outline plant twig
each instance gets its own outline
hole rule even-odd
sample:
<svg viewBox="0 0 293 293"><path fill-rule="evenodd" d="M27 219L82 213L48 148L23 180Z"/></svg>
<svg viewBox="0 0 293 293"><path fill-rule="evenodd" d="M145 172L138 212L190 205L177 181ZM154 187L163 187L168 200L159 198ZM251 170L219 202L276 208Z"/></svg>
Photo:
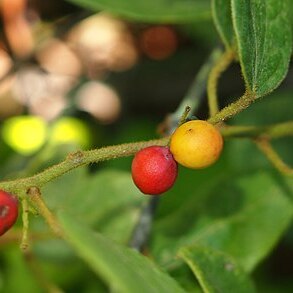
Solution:
<svg viewBox="0 0 293 293"><path fill-rule="evenodd" d="M26 251L29 246L28 236L29 226L29 207L28 202L26 198L23 198L21 202L22 202L22 215L23 229L21 242L20 247L23 251Z"/></svg>
<svg viewBox="0 0 293 293"><path fill-rule="evenodd" d="M54 215L52 213L48 208L44 202L41 197L41 194L39 188L35 187L30 187L28 191L28 194L30 199L34 206L35 206L46 221L48 225L51 229L53 233L57 236L62 238L63 236L62 228L60 226Z"/></svg>
<svg viewBox="0 0 293 293"><path fill-rule="evenodd" d="M185 122L188 117L189 113L191 110L190 106L186 106L183 114L182 114L178 125L180 126L181 125L184 123L185 123Z"/></svg>
<svg viewBox="0 0 293 293"><path fill-rule="evenodd" d="M5 245L9 245L13 243L20 243L23 236L23 230L21 229L14 229L12 230L11 230L0 238L0 246ZM31 230L29 237L30 240L37 240L35 241L41 240L45 240L50 239L53 237L50 235L47 234L49 233L33 232Z"/></svg>
<svg viewBox="0 0 293 293"><path fill-rule="evenodd" d="M107 160L115 158L124 157L132 155L141 149L148 146L155 145L159 145L163 146L168 144L170 136L159 139L125 144L100 148L95 150L87 151L80 151L69 155L64 161L49 168L33 176L7 181L0 182L0 189L2 189L17 195L18 194L28 190L32 185L40 188L48 182L78 167L88 164ZM274 138L293 135L293 121L286 122L264 127L246 126L231 126L220 129L225 137L251 137L264 136ZM221 119L227 119L222 113L222 111L228 112L229 117L230 115L230 111L225 109L231 107L229 105L213 117L209 119L209 122L216 123Z"/></svg>
<svg viewBox="0 0 293 293"><path fill-rule="evenodd" d="M231 50L226 50L219 58L215 65L211 70L209 76L207 85L208 105L209 105L210 117L214 116L215 114L219 112L219 106L218 101L217 90L219 79L222 73L227 69L234 59L235 55L233 50L229 49Z"/></svg>
<svg viewBox="0 0 293 293"><path fill-rule="evenodd" d="M255 94L251 93L247 91L245 94L236 101L232 103L224 108L219 112L213 116L208 119L208 121L212 124L217 124L226 120L234 116L247 108L250 104L254 102L256 98Z"/></svg>
<svg viewBox="0 0 293 293"><path fill-rule="evenodd" d="M43 171L38 174L33 176L20 179L13 180L0 182L0 189L2 189L17 195L25 190L27 191L30 187L34 186L40 188L45 184L62 175L78 167L92 163L103 161L116 158L129 156L132 155L141 149L148 146L155 145L167 145L169 138L164 138L153 140L133 143L129 143L113 146L105 147L89 151L79 151L68 155L68 156L64 161L49 168Z"/></svg>
<svg viewBox="0 0 293 293"><path fill-rule="evenodd" d="M211 70L214 67L215 63L221 55L223 51L220 47L216 47L211 53L201 67L184 97L181 102L173 113L167 116L165 120L162 124L164 126L161 128L167 128L167 131L161 131L170 135L178 125L179 120L182 114L185 110L186 106L190 107L193 113L197 110L203 98L206 91L206 86L208 77Z"/></svg>
<svg viewBox="0 0 293 293"><path fill-rule="evenodd" d="M153 196L142 210L138 221L135 228L134 229L133 234L130 241L130 246L135 249L139 251L142 251L145 246L150 234L154 215L157 207L159 203L159 196Z"/></svg>
<svg viewBox="0 0 293 293"><path fill-rule="evenodd" d="M278 171L285 175L293 176L293 169L288 166L281 158L278 154L273 148L270 142L266 139L256 139L255 142L259 149L264 153L267 158Z"/></svg>
<svg viewBox="0 0 293 293"><path fill-rule="evenodd" d="M273 139L286 136L292 136L293 134L293 121L287 121L289 122L284 122L271 125L259 126L227 126L222 128L221 131L222 135L227 138L231 137L235 138L236 137L251 137L249 138L259 137Z"/></svg>

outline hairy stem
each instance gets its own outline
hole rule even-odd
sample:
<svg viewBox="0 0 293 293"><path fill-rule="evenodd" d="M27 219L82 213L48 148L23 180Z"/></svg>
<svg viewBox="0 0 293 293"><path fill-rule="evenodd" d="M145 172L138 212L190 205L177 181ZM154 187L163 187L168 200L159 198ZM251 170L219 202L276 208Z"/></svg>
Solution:
<svg viewBox="0 0 293 293"><path fill-rule="evenodd" d="M167 132L170 134L178 125L181 116L184 111L188 105L194 113L198 108L204 96L206 90L206 86L208 77L211 70L215 65L216 62L221 55L223 51L217 46L211 53L206 61L205 61L196 75L192 83L180 104L174 112L168 116L166 120L169 128Z"/></svg>
<svg viewBox="0 0 293 293"><path fill-rule="evenodd" d="M23 236L23 230L21 229L12 229L14 230L10 230L10 232L0 237L0 246L6 245L10 245L12 243L21 242L21 240ZM39 241L39 240L43 240L52 239L52 236L47 233L42 232L37 232L31 231L29 237L30 240Z"/></svg>
<svg viewBox="0 0 293 293"><path fill-rule="evenodd" d="M48 225L51 229L53 233L57 236L62 238L63 236L62 228L60 226L57 220L50 210L48 208L42 199L41 196L40 190L36 187L30 187L28 191L28 194L33 205L37 208L39 212L43 217L46 221Z"/></svg>
<svg viewBox="0 0 293 293"><path fill-rule="evenodd" d="M261 126L227 126L222 128L221 131L222 135L227 138L232 137L249 137L251 138L256 137L260 137L273 139L281 137L289 136L293 136L293 121L287 121L289 122L285 122L271 125Z"/></svg>
<svg viewBox="0 0 293 293"><path fill-rule="evenodd" d="M188 117L189 113L191 110L192 109L188 106L187 105L183 114L182 114L179 122L179 126L185 123Z"/></svg>
<svg viewBox="0 0 293 293"><path fill-rule="evenodd" d="M245 94L236 101L232 103L224 108L219 112L212 117L208 119L208 122L215 124L222 122L234 116L244 110L252 103L255 101L256 97L253 93L247 92Z"/></svg>
<svg viewBox="0 0 293 293"><path fill-rule="evenodd" d="M163 146L168 144L170 138L169 136L161 139L111 146L89 151L81 151L68 155L66 159L62 162L49 168L34 176L13 180L0 182L0 189L2 189L17 195L29 190L30 187L34 186L40 188L48 182L78 167L91 163L103 161L115 158L124 157L132 155L141 149L148 146L155 145L159 145ZM233 126L223 127L221 130L224 137L260 137L275 138L293 135L293 121L286 122L273 125L256 127L258 126ZM209 122L213 123L218 123L218 118L216 119L210 119ZM215 116L219 117L223 110Z"/></svg>
<svg viewBox="0 0 293 293"><path fill-rule="evenodd" d="M215 114L219 112L219 106L218 101L217 90L219 79L223 72L227 69L234 59L235 55L233 50L227 50L220 56L217 62L210 72L207 85L208 103L210 113L210 117L214 116Z"/></svg>
<svg viewBox="0 0 293 293"><path fill-rule="evenodd" d="M288 166L281 158L278 154L273 148L270 142L266 139L256 139L255 142L259 149L264 153L267 158L278 171L285 175L293 176L293 169Z"/></svg>
<svg viewBox="0 0 293 293"><path fill-rule="evenodd" d="M22 218L23 226L22 237L20 247L23 251L26 251L28 249L29 245L28 235L29 227L29 207L28 202L26 198L23 198L22 201Z"/></svg>
<svg viewBox="0 0 293 293"><path fill-rule="evenodd" d="M141 142L123 144L114 146L105 147L89 151L79 151L75 153L69 154L66 159L62 162L51 167L36 175L22 179L0 182L0 189L2 189L12 193L18 194L24 190L28 190L30 187L35 186L41 188L43 185L75 168L92 163L103 161L116 158L129 156L132 155L141 149L148 146L155 145L167 145L169 138L164 138L160 139Z"/></svg>

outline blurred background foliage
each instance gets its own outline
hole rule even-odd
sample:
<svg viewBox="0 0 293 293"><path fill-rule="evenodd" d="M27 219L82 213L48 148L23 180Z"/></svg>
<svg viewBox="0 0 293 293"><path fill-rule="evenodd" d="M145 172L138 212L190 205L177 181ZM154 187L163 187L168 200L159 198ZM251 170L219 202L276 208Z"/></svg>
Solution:
<svg viewBox="0 0 293 293"><path fill-rule="evenodd" d="M0 80L0 174L2 180L30 175L60 161L70 151L149 139L159 136L156 129L168 113L174 112L187 91L200 67L213 49L220 41L212 20L209 1L149 1L79 0L63 1L51 0L1 1ZM182 261L174 258L177 249L195 239L203 245L214 239L213 245L231 253L251 274L259 292L293 292L293 233L290 212L293 188L293 182L277 174L252 142L246 139L227 139L222 159L216 165L201 171L193 171L180 168L179 178L172 190L162 197L155 219L149 247L146 252L189 292L200 292L199 286L191 271ZM65 175L45 187L45 200L53 211L64 210L89 227L122 244L128 244L142 207L149 199L140 194L131 181L130 172L131 158L124 158L82 168ZM0 239L0 292L40 292L54 284L66 292L107 292L110 284L76 256L76 252L66 243L51 236L42 220L36 217L32 221L32 253L24 258L18 247L21 229L21 220L17 227ZM277 91L255 103L247 110L231 120L228 124L263 125L286 121L293 118L292 90L293 84L292 67ZM239 65L234 63L221 78L219 92L221 107L243 94L244 88ZM274 141L274 145L285 161L293 166L293 138L283 138ZM234 232L226 236L219 230L216 235L198 236L221 220ZM206 99L202 100L195 115L204 120L208 116ZM226 244L215 242L220 237L227 237ZM254 238L258 246L242 242ZM281 224L271 230L270 225L279 220ZM237 223L236 215L243 217L246 221ZM254 206L252 213L248 206ZM261 199L256 202L254 196Z"/></svg>

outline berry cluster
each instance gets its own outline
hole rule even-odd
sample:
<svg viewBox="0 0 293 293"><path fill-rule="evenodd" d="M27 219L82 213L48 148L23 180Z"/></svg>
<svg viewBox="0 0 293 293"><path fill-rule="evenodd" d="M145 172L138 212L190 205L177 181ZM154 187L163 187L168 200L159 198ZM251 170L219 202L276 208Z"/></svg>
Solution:
<svg viewBox="0 0 293 293"><path fill-rule="evenodd" d="M170 141L170 146L151 146L143 149L136 153L132 163L132 177L135 184L143 193L153 195L158 195L163 193L170 189L174 184L177 178L178 168L177 163L189 168L198 169L207 167L214 163L219 158L223 145L223 140L219 131L212 125L205 121L199 120L187 122L178 127L172 135ZM0 189L0 236L2 235L14 225L18 216L18 201L16 197Z"/></svg>
<svg viewBox="0 0 293 293"><path fill-rule="evenodd" d="M177 166L177 162L185 167L193 169L199 169L207 167L216 162L220 155L223 147L223 139L218 129L208 122L201 120L194 120L185 123L178 127L172 135L170 142L170 147L155 146L147 147L139 151L135 156L132 163L132 177L135 184L144 194L157 195L165 192L171 188L175 182L178 170Z"/></svg>

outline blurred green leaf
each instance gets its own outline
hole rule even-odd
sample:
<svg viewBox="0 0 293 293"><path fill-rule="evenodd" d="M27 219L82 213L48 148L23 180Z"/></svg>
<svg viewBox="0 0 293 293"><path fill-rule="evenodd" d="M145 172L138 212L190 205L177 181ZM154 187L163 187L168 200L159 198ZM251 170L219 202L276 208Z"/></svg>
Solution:
<svg viewBox="0 0 293 293"><path fill-rule="evenodd" d="M1 269L0 274L0 292L3 291L3 282L4 284L3 279L3 274Z"/></svg>
<svg viewBox="0 0 293 293"><path fill-rule="evenodd" d="M84 171L77 170L63 177L62 180L52 183L45 190L46 201L54 211L62 209L73 215L81 221L90 225L102 233L107 235L111 238L124 243L128 241L138 217L142 206L148 197L142 195L132 182L131 176L129 172L109 170L100 171L95 174L88 174Z"/></svg>
<svg viewBox="0 0 293 293"><path fill-rule="evenodd" d="M207 184L204 190L199 190L199 194L204 192L204 195L199 195L199 203L196 205L197 198L196 193L194 199L187 202L185 208L173 215L173 221L171 225L178 220L183 217L186 210L189 206L193 207L194 215L193 221L190 216L186 219L186 223L190 228L182 233L174 236L165 232L172 229L165 224L163 227L157 226L153 239L153 252L157 259L163 264L172 266L172 263L176 263L173 257L180 248L186 246L199 245L208 246L226 252L236 259L239 264L243 267L245 271L250 271L269 253L280 238L292 220L292 203L287 197L289 191L284 188L275 177L268 172L255 172L248 175L228 173L226 178L216 183L211 180L209 181L210 189Z"/></svg>
<svg viewBox="0 0 293 293"><path fill-rule="evenodd" d="M187 292L198 293L202 293L202 290L198 281L188 266L181 266L171 271L170 269L169 273Z"/></svg>
<svg viewBox="0 0 293 293"><path fill-rule="evenodd" d="M204 292L211 293L215 292L222 293L230 292L245 293L249 293L256 292L252 282L233 259L229 256L219 251L217 251L207 247L194 246L191 248L184 248L180 250L179 255L188 265L191 269L199 281Z"/></svg>
<svg viewBox="0 0 293 293"><path fill-rule="evenodd" d="M226 47L232 49L234 46L234 34L232 20L231 1L229 0L212 0L212 13L214 22L220 36Z"/></svg>
<svg viewBox="0 0 293 293"><path fill-rule="evenodd" d="M78 222L75 217L70 216L64 212L60 212L58 217L64 230L65 236L68 241L77 253L109 286L112 290L116 291L129 293L134 292L156 292L160 293L179 292L184 292L172 278L158 269L150 260L131 249L118 244L105 237L101 234L93 232L86 226Z"/></svg>
<svg viewBox="0 0 293 293"><path fill-rule="evenodd" d="M90 270L92 269L86 265L81 259L74 255L74 259L69 260L65 261L53 262L49 259L46 260L38 257L39 263L42 267L44 275L53 283L63 290L62 292L102 292L107 292L107 286L97 277L95 273ZM91 287L91 291L86 290ZM63 272L66 271L66 274Z"/></svg>
<svg viewBox="0 0 293 293"><path fill-rule="evenodd" d="M111 13L130 19L137 21L150 22L184 23L193 22L211 17L209 1L203 0L150 0L146 1L126 0L66 0L88 9L96 11L104 10Z"/></svg>
<svg viewBox="0 0 293 293"><path fill-rule="evenodd" d="M64 241L60 239L45 239L47 240L42 240L38 241L34 244L33 251L35 254L42 258L42 260L55 264L61 263L67 265L70 263L72 264L75 259L74 252L70 246Z"/></svg>
<svg viewBox="0 0 293 293"><path fill-rule="evenodd" d="M167 192L161 197L160 202L159 209L157 213L157 219L161 222L166 222L168 226L172 227L173 226L172 231L176 230L173 225L169 223L173 221L173 213L180 212L181 207L189 209L194 213L194 204L190 205L191 202L194 202L194 198L202 197L200 191L206 188L210 189L209 181L213 185L217 180L222 180L226 173L222 171L228 167L227 160L225 149L223 154L217 163L210 167L205 169L197 170L193 170L179 166L178 177L172 189ZM174 225L184 222L182 226L186 226L186 221L183 220L189 216L185 212L184 217L174 217ZM185 227L181 227L180 230Z"/></svg>
<svg viewBox="0 0 293 293"><path fill-rule="evenodd" d="M289 8L288 1L270 0L265 1L259 0L250 0L246 1L232 0L232 11L234 28L238 47L238 53L243 75L246 83L247 89L255 93L257 97L261 97L274 90L284 78L287 72L288 67L291 55L292 42L291 29L291 25L288 14Z"/></svg>
<svg viewBox="0 0 293 293"><path fill-rule="evenodd" d="M223 176L223 174L219 174L216 176L210 172L202 174L192 174L192 172L186 172L187 177L183 177L179 178L179 181L175 191L170 194L171 199L168 200L169 194L166 194L166 198L162 198L161 205L159 208L159 212L164 211L169 207L169 213L159 215L155 222L154 231L169 236L180 236L188 232L202 215L204 217L203 213L206 207L205 201L217 190L224 180L223 178L227 179L227 176ZM174 205L170 201L174 198ZM208 179L207 173L211 175ZM164 206L166 202L166 208Z"/></svg>
<svg viewBox="0 0 293 293"><path fill-rule="evenodd" d="M0 292L20 292L20 288L26 291L21 292L33 292L37 293L42 292L39 281L29 268L28 264L26 263L23 255L18 246L11 246L5 250L5 254L3 254L5 259L5 267L6 269L3 275L4 279L3 286L3 291Z"/></svg>

